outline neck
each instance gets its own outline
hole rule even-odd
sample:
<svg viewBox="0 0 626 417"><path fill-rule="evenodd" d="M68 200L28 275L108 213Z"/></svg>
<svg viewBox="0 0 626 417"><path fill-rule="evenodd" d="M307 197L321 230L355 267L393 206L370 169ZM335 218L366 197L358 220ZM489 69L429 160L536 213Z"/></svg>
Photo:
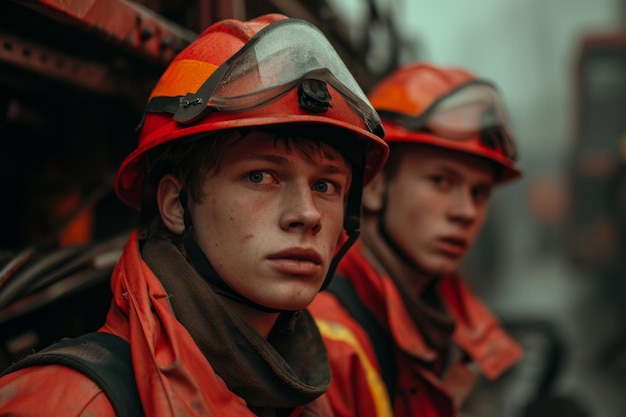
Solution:
<svg viewBox="0 0 626 417"><path fill-rule="evenodd" d="M400 289L415 297L420 295L424 287L434 280L436 277L427 274L417 266L395 251L389 244L385 238L379 233L378 217L374 216L364 216L362 221L361 232L364 256L380 271L389 275Z"/></svg>
<svg viewBox="0 0 626 417"><path fill-rule="evenodd" d="M264 338L267 339L278 318L280 313L276 312L264 312L232 299L223 295L222 300L225 305L242 320L248 324Z"/></svg>

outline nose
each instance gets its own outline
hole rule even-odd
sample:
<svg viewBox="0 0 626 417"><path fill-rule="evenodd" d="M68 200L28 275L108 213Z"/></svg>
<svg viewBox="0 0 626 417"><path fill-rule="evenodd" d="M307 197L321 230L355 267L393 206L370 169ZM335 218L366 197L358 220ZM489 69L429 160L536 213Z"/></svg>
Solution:
<svg viewBox="0 0 626 417"><path fill-rule="evenodd" d="M314 194L311 188L308 184L295 184L289 187L284 193L282 214L280 220L280 225L283 230L303 229L305 231L310 231L314 234L318 233L321 229L321 213L315 202Z"/></svg>
<svg viewBox="0 0 626 417"><path fill-rule="evenodd" d="M449 209L449 214L452 219L464 225L468 225L472 224L476 221L478 213L478 207L471 190L467 189L460 189L455 195Z"/></svg>

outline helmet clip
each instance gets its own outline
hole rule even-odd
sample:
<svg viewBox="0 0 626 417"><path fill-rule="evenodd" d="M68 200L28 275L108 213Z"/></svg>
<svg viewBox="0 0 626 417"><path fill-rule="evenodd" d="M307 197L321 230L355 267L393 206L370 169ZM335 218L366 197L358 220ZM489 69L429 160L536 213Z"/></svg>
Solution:
<svg viewBox="0 0 626 417"><path fill-rule="evenodd" d="M314 113L322 113L327 111L331 106L330 102L332 98L328 90L326 82L314 79L305 79L299 84L298 91L299 107L304 110Z"/></svg>
<svg viewBox="0 0 626 417"><path fill-rule="evenodd" d="M186 95L179 98L178 108L173 117L177 121L184 124L193 123L200 119L204 114L207 108L204 99L196 93L187 93Z"/></svg>

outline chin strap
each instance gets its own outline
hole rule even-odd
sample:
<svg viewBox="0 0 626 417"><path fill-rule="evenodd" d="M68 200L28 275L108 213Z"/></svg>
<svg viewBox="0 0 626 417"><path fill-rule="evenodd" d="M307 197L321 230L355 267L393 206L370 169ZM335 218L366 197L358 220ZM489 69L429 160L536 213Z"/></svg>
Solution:
<svg viewBox="0 0 626 417"><path fill-rule="evenodd" d="M360 235L360 230L348 230L348 237L341 247L336 253L332 260L328 271L325 279L320 290L321 291L328 287L333 277L338 264L341 259L356 241Z"/></svg>
<svg viewBox="0 0 626 417"><path fill-rule="evenodd" d="M353 176L348 196L348 200L346 206L346 212L343 226L346 231L348 238L334 255L325 279L320 290L321 291L328 287L333 277L339 262L349 249L356 241L360 235L360 220L362 196L365 178L364 175ZM360 167L366 167L366 155L364 152L360 158ZM353 165L353 172L356 170ZM360 171L363 172L362 168Z"/></svg>

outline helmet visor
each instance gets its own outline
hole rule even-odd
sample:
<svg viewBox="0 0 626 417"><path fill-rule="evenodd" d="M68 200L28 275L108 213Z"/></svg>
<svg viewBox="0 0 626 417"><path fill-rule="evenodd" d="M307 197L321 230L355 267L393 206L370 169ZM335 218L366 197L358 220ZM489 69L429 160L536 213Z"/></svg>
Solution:
<svg viewBox="0 0 626 417"><path fill-rule="evenodd" d="M204 83L196 93L176 98L176 110L172 109L171 103L166 107L174 113L174 119L182 123L194 123L211 111L230 112L241 112L261 107L297 87L305 80L316 80L327 83L340 93L362 119L371 132L377 133L381 129L379 116L370 105L364 93L322 32L314 26L303 20L291 18L276 22L260 30L245 46L218 68ZM164 106L149 105L147 111L167 111ZM157 103L166 97L156 97L152 100Z"/></svg>
<svg viewBox="0 0 626 417"><path fill-rule="evenodd" d="M457 88L435 101L428 109L418 116L411 116L392 112L380 111L380 115L409 130L428 132L440 137L455 140L464 140L478 137L487 146L495 149L500 147L505 155L510 159L515 160L517 153L510 127L503 106L493 85L484 81L473 81Z"/></svg>

